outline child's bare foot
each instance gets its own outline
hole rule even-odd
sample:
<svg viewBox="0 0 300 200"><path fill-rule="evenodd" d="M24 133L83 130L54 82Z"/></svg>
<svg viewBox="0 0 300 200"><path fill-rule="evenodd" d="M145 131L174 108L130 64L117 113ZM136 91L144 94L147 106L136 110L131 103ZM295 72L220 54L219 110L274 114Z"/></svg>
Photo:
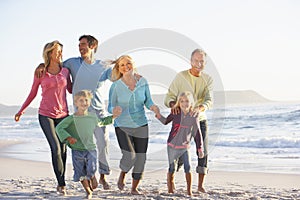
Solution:
<svg viewBox="0 0 300 200"><path fill-rule="evenodd" d="M106 190L110 189L110 186L105 179L99 179L99 183L102 185L104 190Z"/></svg>
<svg viewBox="0 0 300 200"><path fill-rule="evenodd" d="M202 187L198 187L198 192L206 193L206 190Z"/></svg>
<svg viewBox="0 0 300 200"><path fill-rule="evenodd" d="M87 191L86 199L92 199L92 191L88 192Z"/></svg>
<svg viewBox="0 0 300 200"><path fill-rule="evenodd" d="M92 191L98 187L98 183L96 178L97 177L93 176L90 181L90 186Z"/></svg>
<svg viewBox="0 0 300 200"><path fill-rule="evenodd" d="M141 193L136 189L132 189L131 192L132 195L140 195Z"/></svg>
<svg viewBox="0 0 300 200"><path fill-rule="evenodd" d="M187 195L192 197L193 195L191 190L188 190L187 193Z"/></svg>

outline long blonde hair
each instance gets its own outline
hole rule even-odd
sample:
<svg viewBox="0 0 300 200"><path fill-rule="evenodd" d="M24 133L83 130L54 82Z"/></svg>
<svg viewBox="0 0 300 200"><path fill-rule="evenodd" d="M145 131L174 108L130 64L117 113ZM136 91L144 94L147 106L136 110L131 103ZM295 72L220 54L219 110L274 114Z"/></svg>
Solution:
<svg viewBox="0 0 300 200"><path fill-rule="evenodd" d="M51 57L50 57L53 50L58 46L61 46L59 47L63 48L63 46L59 41L55 40L55 41L48 43L44 46L43 52L43 56L45 67L48 67L49 66ZM62 65L62 63L59 64Z"/></svg>
<svg viewBox="0 0 300 200"><path fill-rule="evenodd" d="M175 106L176 107L180 108L180 102L181 98L186 97L188 99L191 106L190 109L191 111L193 108L195 103L194 98L192 93L188 91L183 91L185 92L180 93L177 98L177 100Z"/></svg>
<svg viewBox="0 0 300 200"><path fill-rule="evenodd" d="M120 79L121 77L122 79L123 74L120 73L119 69L119 65L120 61L126 58L127 59L131 61L132 63L133 69L136 73L136 69L135 66L133 62L133 59L128 55L123 55L121 56L115 60L110 63L115 65L114 66L112 70L112 81L116 81Z"/></svg>

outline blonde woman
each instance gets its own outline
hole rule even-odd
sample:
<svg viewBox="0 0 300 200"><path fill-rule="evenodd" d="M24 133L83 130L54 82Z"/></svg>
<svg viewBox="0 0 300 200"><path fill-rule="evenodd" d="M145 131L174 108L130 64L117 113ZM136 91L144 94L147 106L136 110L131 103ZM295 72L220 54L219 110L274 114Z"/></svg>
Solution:
<svg viewBox="0 0 300 200"><path fill-rule="evenodd" d="M44 46L43 57L46 69L45 77L39 78L34 77L34 79L31 90L25 102L15 116L15 121L18 122L26 109L34 99L36 96L40 85L41 86L42 92L42 99L39 106L38 115L39 122L41 127L50 146L52 158L52 164L58 184L57 188L57 192L62 195L66 194L65 172L66 162L66 144L61 143L55 131L56 125L68 115L68 106L66 96L66 89L69 93L73 92L68 69L62 67L62 53L63 45L58 41L54 41L49 43Z"/></svg>
<svg viewBox="0 0 300 200"><path fill-rule="evenodd" d="M115 106L120 106L122 109L122 113L114 122L115 130L118 142L122 153L122 157L120 161L120 165L121 170L117 185L120 190L123 190L125 185L125 174L132 169L132 183L131 194L140 194L137 188L142 176L144 170L146 159L146 154L148 146L148 127L147 120L144 108L145 107L156 113L159 113L159 108L152 102L148 83L146 79L135 73L135 68L134 63L131 57L127 55L123 55L113 62L115 64L111 74L114 81L110 89L108 110L111 114Z"/></svg>

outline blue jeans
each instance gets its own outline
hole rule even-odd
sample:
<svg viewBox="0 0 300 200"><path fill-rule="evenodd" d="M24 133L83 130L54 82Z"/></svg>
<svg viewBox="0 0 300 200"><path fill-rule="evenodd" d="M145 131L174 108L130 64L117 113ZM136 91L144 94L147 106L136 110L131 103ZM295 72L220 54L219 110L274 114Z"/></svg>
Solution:
<svg viewBox="0 0 300 200"><path fill-rule="evenodd" d="M96 143L98 154L98 166L99 174L102 174L109 175L111 172L109 165L109 150L108 152L109 146L109 134L108 129L104 126L99 127L97 126L94 131L94 135L96 139ZM104 117L104 116L103 112L95 110L93 110L95 111L99 119L100 118Z"/></svg>
<svg viewBox="0 0 300 200"><path fill-rule="evenodd" d="M80 181L87 179L87 180L91 180L91 177L95 176L95 174L97 170L97 151L95 150L86 150L84 151L72 150L72 159L74 170L74 175L73 177L75 182Z"/></svg>
<svg viewBox="0 0 300 200"><path fill-rule="evenodd" d="M175 149L169 146L167 146L168 157L169 163L169 173L174 173L177 166L176 167L179 157L182 161L184 166L184 168L185 173L190 173L191 164L190 164L191 162L189 149Z"/></svg>
<svg viewBox="0 0 300 200"><path fill-rule="evenodd" d="M62 118L56 119L45 116L39 114L38 117L40 125L45 135L51 150L52 162L52 164L57 181L59 186L65 186L65 180L66 160L67 155L66 144L60 142L60 141L56 133L55 128L59 122L63 120L65 118Z"/></svg>

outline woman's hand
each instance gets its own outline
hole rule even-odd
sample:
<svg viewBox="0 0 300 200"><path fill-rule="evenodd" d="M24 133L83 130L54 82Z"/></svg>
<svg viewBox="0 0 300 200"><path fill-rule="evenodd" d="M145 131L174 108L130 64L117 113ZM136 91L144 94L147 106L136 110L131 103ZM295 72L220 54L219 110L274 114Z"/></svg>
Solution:
<svg viewBox="0 0 300 200"><path fill-rule="evenodd" d="M150 110L154 112L156 116L157 115L160 115L160 111L158 106L154 105L153 104L150 108Z"/></svg>
<svg viewBox="0 0 300 200"><path fill-rule="evenodd" d="M120 116L122 112L122 108L119 106L117 106L113 108L113 118L116 118Z"/></svg>
<svg viewBox="0 0 300 200"><path fill-rule="evenodd" d="M16 113L14 118L17 123L19 121L22 114L21 113L17 113L17 115Z"/></svg>

